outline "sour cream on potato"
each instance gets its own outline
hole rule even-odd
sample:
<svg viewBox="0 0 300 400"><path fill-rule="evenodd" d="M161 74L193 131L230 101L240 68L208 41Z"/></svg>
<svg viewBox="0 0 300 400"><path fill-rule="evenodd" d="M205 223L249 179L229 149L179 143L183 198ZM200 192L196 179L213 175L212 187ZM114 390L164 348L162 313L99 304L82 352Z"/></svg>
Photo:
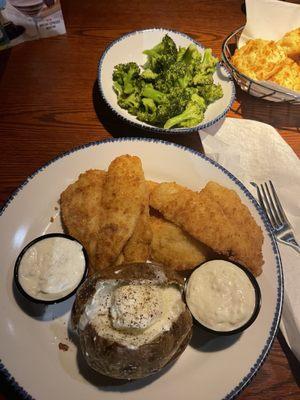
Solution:
<svg viewBox="0 0 300 400"><path fill-rule="evenodd" d="M92 324L96 331L101 337L112 340L129 348L134 349L152 341L163 332L170 330L174 322L185 309L185 303L183 302L181 292L175 285L159 286L143 280L124 285L116 280L106 280L97 284L97 288L93 296L86 306L81 316L79 323L79 330L83 331L88 323Z"/></svg>

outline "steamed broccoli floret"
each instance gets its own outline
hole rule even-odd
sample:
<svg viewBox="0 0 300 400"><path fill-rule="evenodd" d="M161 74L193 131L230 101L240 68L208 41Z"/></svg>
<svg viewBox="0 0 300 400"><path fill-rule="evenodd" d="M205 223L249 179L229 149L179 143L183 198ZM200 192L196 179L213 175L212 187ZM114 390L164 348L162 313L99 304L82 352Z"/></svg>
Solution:
<svg viewBox="0 0 300 400"><path fill-rule="evenodd" d="M204 84L209 85L213 83L213 73L215 72L217 63L218 61L212 54L211 49L205 49L203 57L201 61L195 64L195 73L193 77L193 82L195 85Z"/></svg>
<svg viewBox="0 0 300 400"><path fill-rule="evenodd" d="M191 67L194 67L195 63L197 63L201 62L202 57L196 46L197 45L192 44L187 47L182 55L181 60L181 61L185 62L185 64Z"/></svg>
<svg viewBox="0 0 300 400"><path fill-rule="evenodd" d="M114 83L113 81L113 88L115 92L116 93L118 98L123 94L123 88L121 84L119 82L115 81Z"/></svg>
<svg viewBox="0 0 300 400"><path fill-rule="evenodd" d="M165 80L165 79L160 73L160 77L153 82L153 86L155 89L160 91L164 93L169 93L172 88L173 87L171 82Z"/></svg>
<svg viewBox="0 0 300 400"><path fill-rule="evenodd" d="M174 87L169 94L165 94L158 91L154 89L151 85L146 85L141 95L146 95L149 97L145 97L141 100L145 105L148 104L144 102L151 100L154 103L149 103L153 106L151 108L147 107L140 113L138 113L138 119L145 122L153 124L159 126L163 126L170 117L181 113L185 108L190 99L190 93L184 90L179 87Z"/></svg>
<svg viewBox="0 0 300 400"><path fill-rule="evenodd" d="M164 129L165 128L169 129L175 126L185 127L189 127L194 126L200 123L203 119L206 106L204 99L196 94L193 94L190 101L187 105L186 109L180 114L172 118L168 119L164 125Z"/></svg>
<svg viewBox="0 0 300 400"><path fill-rule="evenodd" d="M171 116L177 115L183 112L187 105L190 100L190 95L184 90L179 87L174 87L167 96L166 100L158 106L157 111L157 123L162 126L163 126L170 117Z"/></svg>
<svg viewBox="0 0 300 400"><path fill-rule="evenodd" d="M142 103L143 107L138 111L137 118L141 121L154 125L159 125L160 121L158 109L160 105L167 102L167 95L155 89L152 84L148 83L144 87L141 93L142 99Z"/></svg>
<svg viewBox="0 0 300 400"><path fill-rule="evenodd" d="M183 88L187 87L191 81L192 77L192 76L189 70L184 62L180 61L179 61L174 64L170 66L170 68L166 72L164 76L165 80L170 83L174 86L179 86Z"/></svg>
<svg viewBox="0 0 300 400"><path fill-rule="evenodd" d="M123 108L128 110L131 114L136 115L140 106L140 93L144 85L144 81L140 77L140 70L137 64L133 62L130 62L126 64L119 64L115 66L113 74L113 88L116 93L118 98L118 102L119 106Z"/></svg>
<svg viewBox="0 0 300 400"><path fill-rule="evenodd" d="M177 61L180 61L181 60L184 53L185 53L186 49L185 47L179 47L179 49L177 55Z"/></svg>
<svg viewBox="0 0 300 400"><path fill-rule="evenodd" d="M216 66L218 62L218 59L212 55L212 51L209 47L209 49L205 49L202 61L201 62L202 68L200 68L204 70L208 73L214 73Z"/></svg>
<svg viewBox="0 0 300 400"><path fill-rule="evenodd" d="M130 94L135 91L136 81L140 75L140 68L135 62L130 62L126 64L119 64L115 66L113 74L114 88L117 88L117 91L120 92L120 88L122 88L122 92L126 94Z"/></svg>
<svg viewBox="0 0 300 400"><path fill-rule="evenodd" d="M212 84L210 85L205 85L198 88L198 94L204 98L207 104L210 104L223 97L223 92L222 88L220 84Z"/></svg>
<svg viewBox="0 0 300 400"><path fill-rule="evenodd" d="M139 92L135 92L126 97L119 97L118 102L118 103L120 107L128 110L131 114L136 115L137 115L140 105L140 97L138 93Z"/></svg>
<svg viewBox="0 0 300 400"><path fill-rule="evenodd" d="M143 98L142 101L143 104L147 113L151 113L153 114L155 113L157 108L154 101L150 98Z"/></svg>
<svg viewBox="0 0 300 400"><path fill-rule="evenodd" d="M147 62L144 66L147 70L148 68L157 73L167 69L171 65L176 62L177 56L177 49L175 44L173 40L167 35L165 35L160 43L151 49L142 52L148 56Z"/></svg>
<svg viewBox="0 0 300 400"><path fill-rule="evenodd" d="M159 79L156 80L154 84L157 89L168 93L173 86L180 86L183 88L200 83L203 84L208 84L213 82L212 75L206 75L211 73L206 71L207 60L207 55L203 59L196 46L192 44L187 48L180 48L180 49L177 55L177 61L168 67L169 68L161 73ZM197 70L199 83L194 80L194 76ZM203 60L205 60L204 65Z"/></svg>
<svg viewBox="0 0 300 400"><path fill-rule="evenodd" d="M213 78L212 74L208 74L203 71L199 71L193 78L193 84L196 85L209 85L213 84Z"/></svg>
<svg viewBox="0 0 300 400"><path fill-rule="evenodd" d="M153 81L157 79L159 75L151 70L152 69L146 69L142 72L141 76L144 80L149 81Z"/></svg>
<svg viewBox="0 0 300 400"><path fill-rule="evenodd" d="M152 98L142 98L142 106L139 110L137 114L137 119L144 122L154 125L156 124L157 115L156 113L157 107Z"/></svg>
<svg viewBox="0 0 300 400"><path fill-rule="evenodd" d="M146 84L143 89L140 96L152 99L155 103L160 104L166 101L167 97L164 93L155 89L154 89L152 84Z"/></svg>
<svg viewBox="0 0 300 400"><path fill-rule="evenodd" d="M175 62L177 63L171 65L167 70L160 74L159 78L153 83L155 88L165 93L170 93L173 88L178 86L182 88L188 87L192 82L192 75L189 69L184 62L180 61Z"/></svg>

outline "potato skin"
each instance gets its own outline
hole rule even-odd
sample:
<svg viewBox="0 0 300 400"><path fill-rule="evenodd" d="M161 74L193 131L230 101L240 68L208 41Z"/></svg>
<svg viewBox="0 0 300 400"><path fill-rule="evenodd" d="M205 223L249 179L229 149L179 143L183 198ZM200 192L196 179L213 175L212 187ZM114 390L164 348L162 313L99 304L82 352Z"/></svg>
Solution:
<svg viewBox="0 0 300 400"><path fill-rule="evenodd" d="M164 332L152 341L143 345L136 349L131 349L123 345L99 336L92 324L87 324L84 330L79 333L81 349L84 356L89 366L100 373L114 378L123 379L138 379L152 374L158 371L170 362L174 360L184 351L190 340L192 333L192 318L187 306L185 310L186 311L182 312L169 331ZM72 312L72 325L76 329L82 312L88 300L94 294L96 284L99 279L119 279L123 281L129 282L133 280L148 279L153 279L156 284L166 285L172 283L177 284L181 289L183 284L183 279L171 270L165 268L154 264L142 263L116 267L112 269L102 271L101 273L88 279L80 288L75 301Z"/></svg>

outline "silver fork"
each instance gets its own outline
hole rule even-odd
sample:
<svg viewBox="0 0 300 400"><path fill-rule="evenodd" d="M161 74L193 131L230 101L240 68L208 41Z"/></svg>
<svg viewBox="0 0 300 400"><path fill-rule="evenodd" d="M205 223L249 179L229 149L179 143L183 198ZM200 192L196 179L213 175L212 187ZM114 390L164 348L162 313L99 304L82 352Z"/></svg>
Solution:
<svg viewBox="0 0 300 400"><path fill-rule="evenodd" d="M298 242L297 242L290 223L287 218L274 187L273 183L270 180L269 183L266 182L260 185L260 187L254 182L250 182L257 190L258 200L270 223L273 229L274 234L277 240L282 243L286 244L290 246L295 250L300 253L300 246Z"/></svg>

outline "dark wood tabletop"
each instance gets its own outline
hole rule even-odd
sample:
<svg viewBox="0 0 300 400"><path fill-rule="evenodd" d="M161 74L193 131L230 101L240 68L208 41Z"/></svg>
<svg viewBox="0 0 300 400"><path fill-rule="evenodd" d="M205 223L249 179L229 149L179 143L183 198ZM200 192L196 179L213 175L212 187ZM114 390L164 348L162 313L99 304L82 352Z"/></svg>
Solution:
<svg viewBox="0 0 300 400"><path fill-rule="evenodd" d="M150 0L138 1L64 0L62 5L67 31L66 35L24 43L0 53L0 204L4 204L7 198L24 179L42 165L63 152L87 142L113 137L138 135L143 137L147 134L122 123L111 114L100 100L96 80L98 61L105 48L110 42L126 32L149 27L164 27L184 32L211 49L220 57L222 42L229 33L246 22L241 0L220 0L208 1ZM257 400L300 399L300 365L289 350L280 331L266 361L252 382L238 398L242 400ZM300 152L300 107L278 104L257 99L237 89L237 98L228 115L232 117L252 119L272 124L299 156ZM202 147L197 134L163 138L196 148L201 151ZM1 377L0 382L0 400L19 399Z"/></svg>

